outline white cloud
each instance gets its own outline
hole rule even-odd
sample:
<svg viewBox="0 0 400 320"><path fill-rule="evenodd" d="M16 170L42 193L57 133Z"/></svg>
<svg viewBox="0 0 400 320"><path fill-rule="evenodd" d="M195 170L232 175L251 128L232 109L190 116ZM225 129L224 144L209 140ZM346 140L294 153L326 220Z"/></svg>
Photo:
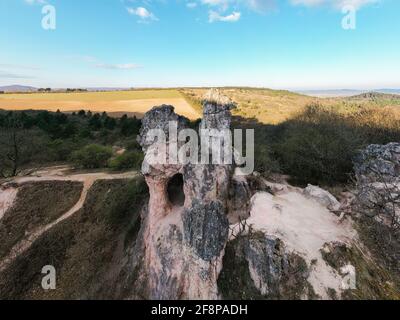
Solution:
<svg viewBox="0 0 400 320"><path fill-rule="evenodd" d="M143 7L131 8L133 7L128 7L126 8L129 14L138 16L140 20L141 21L143 22L148 21L158 21L158 19L154 14Z"/></svg>
<svg viewBox="0 0 400 320"><path fill-rule="evenodd" d="M83 55L72 55L65 58L83 62L88 64L94 67L98 68L114 70L130 70L140 68L139 64L129 63L122 64L106 63L102 62L101 60L93 56Z"/></svg>
<svg viewBox="0 0 400 320"><path fill-rule="evenodd" d="M30 5L39 4L43 4L41 5L47 4L47 1L45 0L24 0L24 2Z"/></svg>
<svg viewBox="0 0 400 320"><path fill-rule="evenodd" d="M311 7L314 6L326 5L336 7L334 8L340 9L346 6L352 6L358 9L365 5L378 3L382 0L290 0L290 2L294 5L302 5Z"/></svg>
<svg viewBox="0 0 400 320"><path fill-rule="evenodd" d="M274 0L248 0L244 1L246 4L246 6L255 11L260 12L266 12L276 7L276 1Z"/></svg>
<svg viewBox="0 0 400 320"><path fill-rule="evenodd" d="M96 67L106 69L123 70L130 70L134 69L139 68L139 66L135 64L127 63L129 64L110 64L100 63L96 65Z"/></svg>
<svg viewBox="0 0 400 320"><path fill-rule="evenodd" d="M40 70L40 68L35 66L22 65L18 64L0 64L1 69L2 68L11 69L15 69L32 70Z"/></svg>
<svg viewBox="0 0 400 320"><path fill-rule="evenodd" d="M3 79L33 79L34 77L27 75L17 74L5 71L0 70L0 78Z"/></svg>
<svg viewBox="0 0 400 320"><path fill-rule="evenodd" d="M340 9L347 5L351 5L358 9L366 5L371 4L375 4L380 2L383 0L198 0L197 3L211 7L216 8L219 12L223 12L232 7L236 9L240 7L244 7L257 12L267 12L276 7L278 2L286 1L293 5L301 5L310 7L323 5L330 6L335 8Z"/></svg>
<svg viewBox="0 0 400 320"><path fill-rule="evenodd" d="M222 11L224 11L228 9L230 5L235 1L232 0L200 0L203 5L207 5L213 7L217 7Z"/></svg>
<svg viewBox="0 0 400 320"><path fill-rule="evenodd" d="M234 11L232 14L224 16L215 11L211 11L213 10L209 11L209 22L211 23L219 21L220 22L237 22L240 18L242 13Z"/></svg>

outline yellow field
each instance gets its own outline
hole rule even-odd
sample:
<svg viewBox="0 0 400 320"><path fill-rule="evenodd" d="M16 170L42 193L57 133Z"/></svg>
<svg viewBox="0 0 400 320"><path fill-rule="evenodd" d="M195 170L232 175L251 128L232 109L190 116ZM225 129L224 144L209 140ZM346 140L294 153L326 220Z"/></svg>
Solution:
<svg viewBox="0 0 400 320"><path fill-rule="evenodd" d="M165 104L173 105L177 113L185 116L191 119L197 119L199 114L184 98L177 90L159 90L148 90L117 91L107 92L84 92L62 93L38 93L16 94L4 94L0 95L0 109L11 110L25 110L29 109L54 111L59 110L64 112L81 110L82 109L94 112L109 112L118 113L122 112L133 113L140 117L154 106Z"/></svg>

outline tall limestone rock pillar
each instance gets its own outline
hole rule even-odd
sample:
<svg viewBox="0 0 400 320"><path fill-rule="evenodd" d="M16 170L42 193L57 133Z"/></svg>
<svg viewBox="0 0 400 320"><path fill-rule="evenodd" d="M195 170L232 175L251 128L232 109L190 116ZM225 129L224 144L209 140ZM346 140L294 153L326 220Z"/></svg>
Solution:
<svg viewBox="0 0 400 320"><path fill-rule="evenodd" d="M148 299L218 299L217 279L222 267L222 260L225 246L228 240L229 226L227 215L227 203L232 173L232 164L213 163L211 152L215 145L201 143L204 151L204 144L209 150L211 163L197 163L182 164L169 160L174 158L169 148L171 144L179 144L176 139L177 135L170 132L171 122L175 122L178 133L187 126L188 120L175 114L172 106L163 106L154 108L145 115L139 139L145 155L142 171L150 190L149 210L145 221L144 240L144 268L147 275L148 290ZM217 91L211 91L204 97L203 118L200 127L200 133L211 129L210 141L219 138L212 135L230 131L231 118L230 109L233 105ZM167 155L166 163L148 163L155 148L165 148ZM166 143L149 135L151 129L161 130L167 138ZM182 190L170 186L171 182L178 181L180 177L183 182ZM173 200L179 192L183 192L184 202L176 204ZM228 138L220 148L229 147Z"/></svg>

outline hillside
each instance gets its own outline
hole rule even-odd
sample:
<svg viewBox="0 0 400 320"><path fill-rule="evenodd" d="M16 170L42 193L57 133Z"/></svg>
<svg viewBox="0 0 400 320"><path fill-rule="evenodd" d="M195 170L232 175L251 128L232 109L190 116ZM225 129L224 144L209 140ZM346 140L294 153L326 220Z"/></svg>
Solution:
<svg viewBox="0 0 400 320"><path fill-rule="evenodd" d="M9 85L7 86L0 86L0 92L2 91L7 93L12 92L36 92L37 90L37 88L29 86L15 85Z"/></svg>
<svg viewBox="0 0 400 320"><path fill-rule="evenodd" d="M243 88L220 88L221 92L237 104L237 108L232 112L234 116L238 116L248 119L252 119L264 124L278 124L297 116L309 105L318 105L330 109L330 108L345 113L354 113L361 108L375 108L373 107L387 108L394 112L395 116L400 120L400 103L400 99L398 95L376 93L346 97L326 98L309 96L288 91L267 89ZM192 88L188 89L181 89L181 91L189 102L198 110L201 108L201 103L202 97L207 90L206 88Z"/></svg>
<svg viewBox="0 0 400 320"><path fill-rule="evenodd" d="M366 92L368 93L364 93L357 95L349 97L349 99L354 100L358 100L377 101L391 101L400 105L400 94L393 94L377 92Z"/></svg>

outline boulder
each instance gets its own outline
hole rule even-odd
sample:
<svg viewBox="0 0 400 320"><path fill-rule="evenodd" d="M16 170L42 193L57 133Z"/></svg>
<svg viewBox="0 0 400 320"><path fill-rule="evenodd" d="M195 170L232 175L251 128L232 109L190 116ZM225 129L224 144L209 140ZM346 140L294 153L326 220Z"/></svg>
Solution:
<svg viewBox="0 0 400 320"><path fill-rule="evenodd" d="M304 195L315 200L322 205L332 211L339 211L341 206L340 202L330 193L327 191L317 186L314 186L310 184L303 191Z"/></svg>

